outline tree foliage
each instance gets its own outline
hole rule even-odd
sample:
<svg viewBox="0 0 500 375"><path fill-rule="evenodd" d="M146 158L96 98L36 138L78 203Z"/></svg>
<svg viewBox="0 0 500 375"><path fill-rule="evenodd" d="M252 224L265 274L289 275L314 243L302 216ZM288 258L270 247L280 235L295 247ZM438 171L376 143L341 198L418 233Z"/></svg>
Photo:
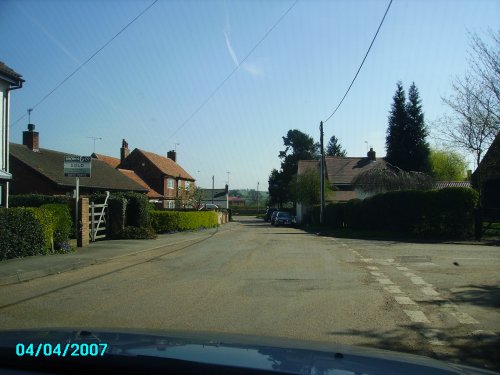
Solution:
<svg viewBox="0 0 500 375"><path fill-rule="evenodd" d="M307 206L311 206L320 202L320 174L318 170L314 169L307 169L303 174L295 176L292 180L290 184L290 188L295 202L301 203Z"/></svg>
<svg viewBox="0 0 500 375"><path fill-rule="evenodd" d="M489 31L489 36L491 40L491 45L486 44L477 34L469 34L471 49L469 53L469 71L462 77L456 77L452 83L453 94L441 99L451 110L451 115L446 115L437 120L437 129L441 135L441 139L448 145L460 148L473 155L478 166L486 150L500 130L500 32Z"/></svg>
<svg viewBox="0 0 500 375"><path fill-rule="evenodd" d="M467 166L466 160L459 154L453 151L439 150L432 149L430 154L431 172L433 177L438 180L445 181L461 181L465 179L465 173Z"/></svg>
<svg viewBox="0 0 500 375"><path fill-rule="evenodd" d="M269 186L269 200L271 205L278 205L280 208L283 204L293 201L292 191L290 189L290 183L297 173L298 165L299 160L306 160L319 159L319 145L315 143L313 138L297 129L289 130L283 138L285 149L279 152L279 157L281 160L281 171L274 169L272 170L268 180Z"/></svg>
<svg viewBox="0 0 500 375"><path fill-rule="evenodd" d="M426 140L428 133L425 124L421 101L418 90L414 83L410 86L407 102L405 92L402 83L398 81L396 91L393 97L393 102L389 116L386 140L386 160L390 163L400 168L405 171L413 171L426 173L430 171L429 156L429 146Z"/></svg>
<svg viewBox="0 0 500 375"><path fill-rule="evenodd" d="M335 135L332 135L327 146L326 151L326 156L334 157L345 157L347 154L346 150L342 148L339 142L339 141Z"/></svg>

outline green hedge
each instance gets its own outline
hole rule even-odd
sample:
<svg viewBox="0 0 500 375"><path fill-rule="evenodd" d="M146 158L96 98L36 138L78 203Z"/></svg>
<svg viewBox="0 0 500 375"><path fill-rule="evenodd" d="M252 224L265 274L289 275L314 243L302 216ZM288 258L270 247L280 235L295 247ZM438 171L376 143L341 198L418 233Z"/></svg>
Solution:
<svg viewBox="0 0 500 375"><path fill-rule="evenodd" d="M125 226L148 227L150 226L150 220L149 213L151 209L151 206L146 195L144 194L132 192L112 192L107 203L111 205L111 201L122 198L126 200L125 217L125 222L122 226L121 220L118 223L120 233ZM93 202L97 204L104 203L105 197L106 195L102 193L97 193L89 196L89 202ZM121 217L122 213L121 203L117 203L113 206L119 210L113 213L113 218L116 219ZM114 234L119 232L116 230L112 230ZM110 208L110 216L111 214L111 207Z"/></svg>
<svg viewBox="0 0 500 375"><path fill-rule="evenodd" d="M32 210L21 208L10 208L8 209L0 208L0 260L48 253L45 244L44 229L36 217Z"/></svg>
<svg viewBox="0 0 500 375"><path fill-rule="evenodd" d="M55 249L58 250L62 248L64 244L68 242L72 229L72 220L70 210L68 206L64 204L44 204L39 208L46 209L52 213L54 221L54 230L53 234L54 242Z"/></svg>
<svg viewBox="0 0 500 375"><path fill-rule="evenodd" d="M194 211L190 212L174 211L153 211L150 213L151 217L151 225L157 233L164 233L178 231L199 229L200 228L207 228L216 227L218 224L218 214L213 211Z"/></svg>
<svg viewBox="0 0 500 375"><path fill-rule="evenodd" d="M112 238L120 238L126 224L126 214L127 200L121 196L119 197L111 196L108 200L108 214L109 222L107 225L108 235Z"/></svg>
<svg viewBox="0 0 500 375"><path fill-rule="evenodd" d="M45 204L64 204L70 206L73 201L72 197L64 196L54 196L38 194L23 194L19 195L9 195L9 207L39 207Z"/></svg>
<svg viewBox="0 0 500 375"><path fill-rule="evenodd" d="M26 207L25 210L32 212L32 213L40 224L41 226L44 238L44 244L45 250L44 254L48 254L49 252L53 251L54 247L54 240L55 220L54 216L50 210L40 207Z"/></svg>
<svg viewBox="0 0 500 375"><path fill-rule="evenodd" d="M330 204L325 207L325 224L335 228L345 228L402 232L429 238L453 238L458 239L472 236L474 228L474 210L478 200L478 194L475 190L468 188L448 188L439 190L419 191L404 191L390 192L373 196L364 200L354 199L346 203ZM317 223L316 217L319 217L319 208L315 206L309 218L310 222Z"/></svg>

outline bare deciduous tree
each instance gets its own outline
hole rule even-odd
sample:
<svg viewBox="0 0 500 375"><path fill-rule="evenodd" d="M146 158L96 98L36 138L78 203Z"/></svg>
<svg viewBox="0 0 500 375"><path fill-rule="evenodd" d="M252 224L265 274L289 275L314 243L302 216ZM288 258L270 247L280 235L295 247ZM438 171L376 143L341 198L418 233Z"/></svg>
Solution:
<svg viewBox="0 0 500 375"><path fill-rule="evenodd" d="M500 33L495 34L490 30L489 35L493 41L492 46L486 44L475 34L470 34L471 48L469 63L470 71L462 78L456 77L452 84L453 94L446 98L442 98L443 102L449 106L452 111L451 115L444 116L438 120L438 130L441 134L439 138L450 146L458 147L474 155L476 166L480 162L483 155L500 130L500 103L499 99L500 81L499 57L500 53Z"/></svg>

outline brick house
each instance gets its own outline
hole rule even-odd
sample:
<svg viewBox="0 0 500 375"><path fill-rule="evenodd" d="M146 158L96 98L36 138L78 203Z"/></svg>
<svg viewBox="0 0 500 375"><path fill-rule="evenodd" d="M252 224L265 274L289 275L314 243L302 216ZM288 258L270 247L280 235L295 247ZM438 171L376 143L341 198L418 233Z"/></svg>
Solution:
<svg viewBox="0 0 500 375"><path fill-rule="evenodd" d="M185 205L189 199L189 194L195 186L195 179L178 164L176 162L176 151L169 151L166 157L148 151L142 150L137 148L130 152L127 141L123 140L120 150L120 159L98 154L93 154L92 156L107 163L122 173L133 179L148 189L148 195L151 200L159 202L163 208L175 208L177 201L179 206Z"/></svg>
<svg viewBox="0 0 500 375"><path fill-rule="evenodd" d="M11 194L26 194L33 193L51 195L70 195L75 188L75 177L65 177L63 170L65 156L72 154L41 148L39 146L39 133L35 131L35 126L29 123L28 130L23 132L23 144L10 143L10 169L12 174L11 189ZM93 159L91 169L91 177L80 177L80 191L82 195L105 191L130 191L146 193L147 189L110 166L103 161Z"/></svg>

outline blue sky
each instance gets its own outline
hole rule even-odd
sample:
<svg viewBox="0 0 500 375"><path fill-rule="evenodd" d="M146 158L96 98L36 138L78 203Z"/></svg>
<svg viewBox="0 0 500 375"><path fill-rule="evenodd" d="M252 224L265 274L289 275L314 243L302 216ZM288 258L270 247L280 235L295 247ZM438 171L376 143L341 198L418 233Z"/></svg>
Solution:
<svg viewBox="0 0 500 375"><path fill-rule="evenodd" d="M118 157L122 138L126 139L132 149L136 147L165 155L177 142L178 162L204 186L210 186L214 174L217 187L224 184L229 170L231 188L266 188L271 168L279 168L278 151L283 149L282 136L295 127L319 140L318 127L339 102L363 58L388 3L382 0L360 1L299 1L296 5L207 104L181 128L183 124L291 5L293 1L172 1L160 0L54 93L34 109L31 119L40 133L41 147L87 155L93 151L92 136L103 138L96 142L96 152ZM383 157L388 114L397 81L401 80L407 90L413 80L420 90L426 121L430 124L447 111L440 98L451 94L450 81L454 76L463 74L467 68L468 30L481 34L489 28L499 29L500 2L492 0L460 1L427 0L417 1L394 0L381 31L363 68L343 105L325 126L325 138L336 135L351 157L366 155L366 141ZM11 141L19 143L28 118L15 122L91 55L152 2L139 0L61 1L18 1L0 0L0 60L24 76L25 86L11 95Z"/></svg>

